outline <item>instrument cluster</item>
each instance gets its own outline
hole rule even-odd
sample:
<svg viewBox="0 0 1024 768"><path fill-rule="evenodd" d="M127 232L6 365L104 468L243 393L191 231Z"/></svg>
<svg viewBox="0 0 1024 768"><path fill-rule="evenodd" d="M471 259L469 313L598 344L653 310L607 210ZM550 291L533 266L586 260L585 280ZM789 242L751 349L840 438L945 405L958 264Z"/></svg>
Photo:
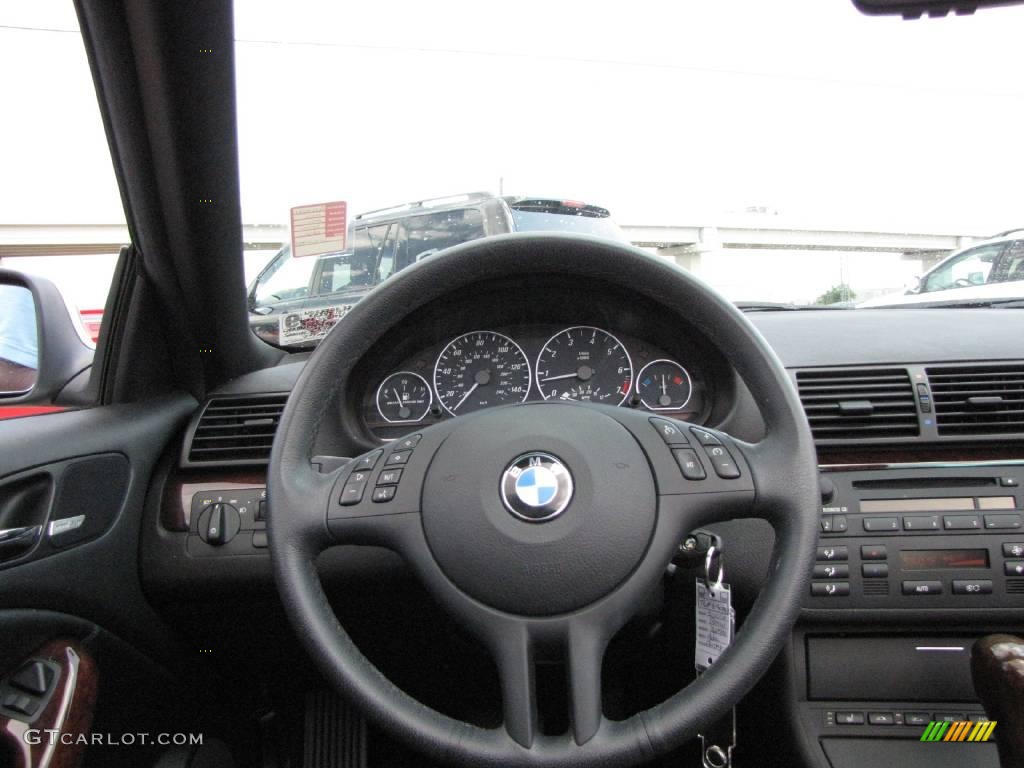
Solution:
<svg viewBox="0 0 1024 768"><path fill-rule="evenodd" d="M705 376L695 360L682 360L639 339L596 326L583 324L558 327L535 325L473 330L419 352L370 382L372 390L364 403L363 416L367 426L381 438L397 437L413 429L494 406L541 400L570 400L640 408L698 422L709 408Z"/></svg>

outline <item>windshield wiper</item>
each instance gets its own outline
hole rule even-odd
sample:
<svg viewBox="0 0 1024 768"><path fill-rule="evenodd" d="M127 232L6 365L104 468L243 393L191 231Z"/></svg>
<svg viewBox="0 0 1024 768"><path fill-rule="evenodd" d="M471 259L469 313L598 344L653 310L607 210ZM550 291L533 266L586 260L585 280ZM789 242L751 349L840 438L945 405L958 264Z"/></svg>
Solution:
<svg viewBox="0 0 1024 768"><path fill-rule="evenodd" d="M820 305L797 305L789 303L761 302L742 302L735 302L735 306L744 312L781 311L835 310L841 310L852 309L855 307L840 304Z"/></svg>
<svg viewBox="0 0 1024 768"><path fill-rule="evenodd" d="M1024 298L1012 298L1010 299L1000 299L940 300L907 304L880 305L871 307L868 309L897 309L942 308L1007 308L1011 309L1024 308Z"/></svg>

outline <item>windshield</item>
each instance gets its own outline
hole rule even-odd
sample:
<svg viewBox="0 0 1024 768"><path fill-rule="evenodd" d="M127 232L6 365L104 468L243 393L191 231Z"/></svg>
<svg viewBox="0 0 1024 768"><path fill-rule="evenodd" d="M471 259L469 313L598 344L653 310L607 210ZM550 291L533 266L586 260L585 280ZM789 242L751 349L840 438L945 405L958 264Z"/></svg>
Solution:
<svg viewBox="0 0 1024 768"><path fill-rule="evenodd" d="M1024 5L980 10L972 15L909 20L861 15L850 0L724 0L702 3L521 2L494 24L494 14L466 1L342 5L326 0L283 3L235 2L235 62L245 279L249 286L264 273L248 304L252 322L275 324L286 306L349 292L339 307L412 264L464 242L519 231L569 231L622 239L695 274L737 303L763 311L795 307L968 306L1024 298L1024 217L1015 185L1024 160L1016 149L1024 112L1024 85L1017 51L1024 24ZM0 241L1 263L53 279L95 339L119 249L129 238L73 6L66 0L7 3L0 12L0 59L8 64L3 93L19 118L0 122L8 152L0 194L6 225ZM329 244L267 267L298 232L295 210L313 203L331 220ZM318 256L352 250L362 262L317 272Z"/></svg>
<svg viewBox="0 0 1024 768"><path fill-rule="evenodd" d="M793 305L895 303L920 299L923 284L995 296L1024 296L1021 280L995 279L1015 274L984 257L928 280L928 273L947 257L1024 222L1013 184L1024 161L1015 149L1024 112L1024 86L1017 54L1024 9L1013 7L919 21L861 15L848 0L788 0L784 7L754 1L674 4L521 3L498 24L475 4L455 2L391 5L363 4L355 13L330 2L289 5L236 3L237 65L243 211L247 223L280 224L296 201L346 199L354 212L480 190L495 196L562 195L611 212L607 219L513 210L515 230L566 229L625 239L702 277L734 301ZM297 108L284 124L266 116L266 94L283 93ZM353 110L357 97L322 98L338 90L353 89L370 109Z"/></svg>

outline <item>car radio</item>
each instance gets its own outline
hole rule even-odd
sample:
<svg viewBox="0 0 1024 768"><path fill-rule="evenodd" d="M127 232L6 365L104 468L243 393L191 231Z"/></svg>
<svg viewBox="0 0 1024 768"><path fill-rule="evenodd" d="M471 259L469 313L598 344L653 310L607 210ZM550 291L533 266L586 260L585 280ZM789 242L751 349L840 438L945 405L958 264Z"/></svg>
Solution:
<svg viewBox="0 0 1024 768"><path fill-rule="evenodd" d="M1024 478L1024 465L896 466L874 469L836 467L823 469L821 530L811 586L803 605L810 608L942 608L971 607L998 608L1024 606L1024 507L1020 485Z"/></svg>

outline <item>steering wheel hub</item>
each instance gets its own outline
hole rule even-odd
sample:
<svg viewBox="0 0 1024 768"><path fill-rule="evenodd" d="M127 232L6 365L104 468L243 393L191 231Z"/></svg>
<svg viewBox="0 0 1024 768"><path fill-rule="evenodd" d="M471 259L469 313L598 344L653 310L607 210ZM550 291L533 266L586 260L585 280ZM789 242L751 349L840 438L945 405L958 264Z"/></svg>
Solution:
<svg viewBox="0 0 1024 768"><path fill-rule="evenodd" d="M493 608L519 615L552 615L580 609L614 590L633 570L645 552L656 520L655 484L644 454L628 430L598 409L574 404L538 403L487 410L464 420L441 445L429 469L423 491L423 525L429 547L445 575L464 592Z"/></svg>

